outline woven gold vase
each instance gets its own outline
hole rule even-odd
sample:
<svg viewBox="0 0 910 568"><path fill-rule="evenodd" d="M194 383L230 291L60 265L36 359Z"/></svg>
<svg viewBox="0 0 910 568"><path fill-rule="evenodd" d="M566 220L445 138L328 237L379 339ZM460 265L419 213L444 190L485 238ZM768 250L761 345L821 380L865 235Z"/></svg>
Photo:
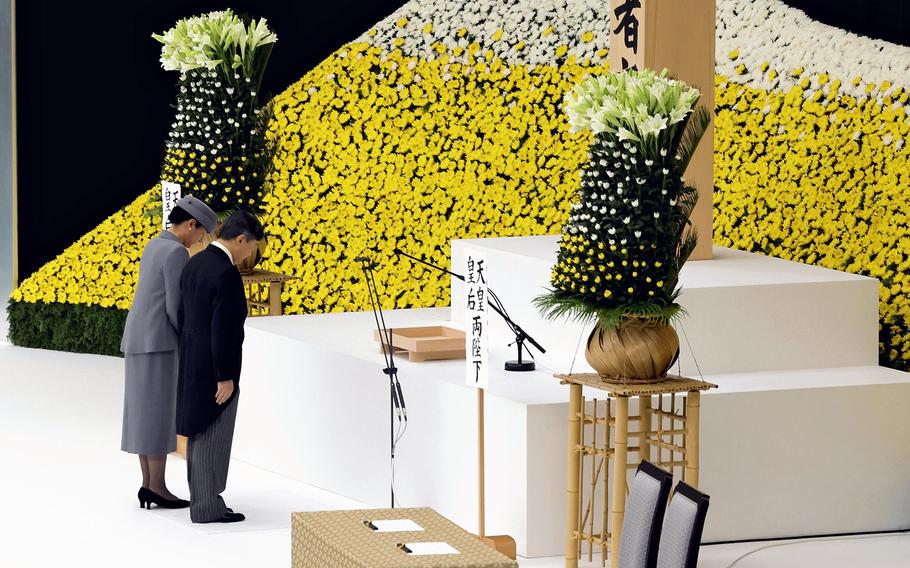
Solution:
<svg viewBox="0 0 910 568"><path fill-rule="evenodd" d="M618 328L606 328L598 324L590 334L587 342L585 355L588 362L605 382L658 382L663 380L671 366L676 362L679 352L679 342L677 334L672 326L658 324L645 320L632 318L627 320Z"/></svg>

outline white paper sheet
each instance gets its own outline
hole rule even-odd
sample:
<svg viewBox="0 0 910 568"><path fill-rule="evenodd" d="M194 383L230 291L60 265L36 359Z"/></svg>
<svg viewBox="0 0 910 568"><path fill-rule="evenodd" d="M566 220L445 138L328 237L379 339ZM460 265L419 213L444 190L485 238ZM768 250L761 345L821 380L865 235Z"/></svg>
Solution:
<svg viewBox="0 0 910 568"><path fill-rule="evenodd" d="M385 532L400 532L421 531L425 530L411 519L401 519L399 520L375 520L371 521L374 526L378 528L376 532L384 533Z"/></svg>
<svg viewBox="0 0 910 568"><path fill-rule="evenodd" d="M460 554L458 551L446 542L425 542L423 543L406 543L405 546L411 551L411 555L417 556L428 555L443 555Z"/></svg>

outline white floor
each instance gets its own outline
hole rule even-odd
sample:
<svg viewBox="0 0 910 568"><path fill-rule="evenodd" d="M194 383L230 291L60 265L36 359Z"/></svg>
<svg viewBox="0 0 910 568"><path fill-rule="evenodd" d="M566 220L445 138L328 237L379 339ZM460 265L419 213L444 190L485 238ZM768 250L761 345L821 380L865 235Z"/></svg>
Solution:
<svg viewBox="0 0 910 568"><path fill-rule="evenodd" d="M186 511L140 510L135 495L139 477L136 457L119 452L122 393L122 359L22 349L0 343L0 567L90 566L118 566L143 567L209 565L224 567L284 567L290 564L290 512L363 507L358 503L236 460L232 462L226 501L236 510L247 514L247 522L231 525L191 525ZM910 566L910 533L886 536L702 546L699 568L809 567L813 566L883 568ZM184 461L171 457L168 472L169 487L180 496L187 496ZM563 566L562 558L519 560L522 567L555 568Z"/></svg>

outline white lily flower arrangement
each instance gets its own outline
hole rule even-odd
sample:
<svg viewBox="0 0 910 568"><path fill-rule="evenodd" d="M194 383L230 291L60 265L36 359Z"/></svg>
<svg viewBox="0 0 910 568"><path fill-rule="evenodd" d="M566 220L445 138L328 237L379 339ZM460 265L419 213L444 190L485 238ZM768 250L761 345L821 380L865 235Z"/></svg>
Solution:
<svg viewBox="0 0 910 568"><path fill-rule="evenodd" d="M234 70L241 69L245 78L256 77L264 67L272 45L277 42L277 35L269 29L266 19L253 19L246 23L231 10L227 9L180 20L173 27L162 34L152 34L153 38L163 44L160 60L164 69L183 73L202 68L213 70L220 68L221 76L228 81L240 79Z"/></svg>
<svg viewBox="0 0 910 568"><path fill-rule="evenodd" d="M270 168L273 149L264 134L271 114L271 103L261 108L258 95L263 74L277 36L269 28L266 19L243 19L229 9L180 20L163 34L153 34L153 38L162 43L161 60L163 69L180 72L177 113L166 144L167 151L162 168L162 179L178 183L222 212L243 208L261 208L267 189L263 183ZM210 118L216 129L208 125Z"/></svg>
<svg viewBox="0 0 910 568"><path fill-rule="evenodd" d="M567 94L565 106L572 132L590 130L597 134L615 135L620 141L631 141L640 146L647 159L659 159L659 149L667 147L667 141L675 139L681 126L692 111L701 94L697 89L670 77L666 70L659 73L647 69L640 71L630 71L600 75L592 75Z"/></svg>
<svg viewBox="0 0 910 568"><path fill-rule="evenodd" d="M684 312L677 302L679 273L698 241L690 220L699 193L681 177L711 121L711 111L699 105L700 91L662 72L629 70L603 75L590 75L566 95L565 106L572 131L591 130L594 134L577 199L565 225L556 264L553 268L550 289L534 301L546 318L567 316L583 320L596 319L603 329L643 324L664 326Z"/></svg>

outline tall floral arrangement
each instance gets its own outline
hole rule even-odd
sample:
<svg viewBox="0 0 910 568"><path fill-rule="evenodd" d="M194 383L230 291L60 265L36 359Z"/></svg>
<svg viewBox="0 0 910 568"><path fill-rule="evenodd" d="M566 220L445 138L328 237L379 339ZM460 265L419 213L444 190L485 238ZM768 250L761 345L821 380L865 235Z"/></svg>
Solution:
<svg viewBox="0 0 910 568"><path fill-rule="evenodd" d="M552 289L536 301L548 317L567 316L597 320L602 327L617 328L631 321L650 320L658 324L666 324L682 310L677 303L679 271L694 248L697 236L689 220L698 193L682 177L710 120L710 112L698 106L699 92L662 72L630 70L590 77L567 94L565 107L573 131L591 130L595 134L586 165L582 170L578 198L565 225L557 260L551 279Z"/></svg>
<svg viewBox="0 0 910 568"><path fill-rule="evenodd" d="M259 97L262 78L277 36L270 30L265 19L243 18L228 10L180 20L172 29L152 36L162 44L161 61L163 69L180 73L175 119L168 137L161 178L181 184L184 193L192 193L210 204L218 211L227 212L241 208L259 210L262 206L266 191L265 184L273 153L266 138L266 125L271 113L271 105L260 106Z"/></svg>

